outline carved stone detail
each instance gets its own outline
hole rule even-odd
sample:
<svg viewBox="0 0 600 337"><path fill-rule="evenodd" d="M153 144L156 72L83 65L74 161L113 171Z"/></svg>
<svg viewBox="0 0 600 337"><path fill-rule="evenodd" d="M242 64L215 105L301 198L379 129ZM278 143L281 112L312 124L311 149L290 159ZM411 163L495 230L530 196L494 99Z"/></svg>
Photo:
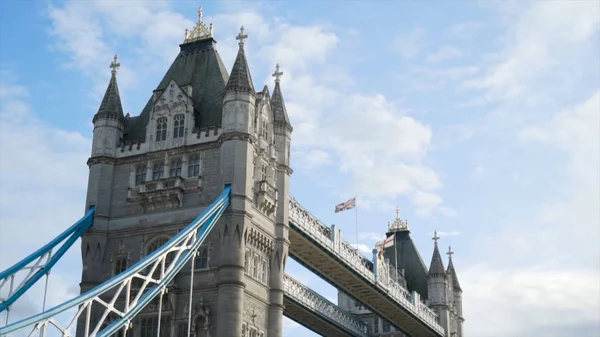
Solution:
<svg viewBox="0 0 600 337"><path fill-rule="evenodd" d="M258 229L252 227L245 231L244 239L247 246L250 246L255 248L266 255L270 255L274 248L274 241L266 235L260 232Z"/></svg>
<svg viewBox="0 0 600 337"><path fill-rule="evenodd" d="M266 306L248 297L244 298L243 311L243 320L248 323L248 324L257 328L266 330L267 326Z"/></svg>

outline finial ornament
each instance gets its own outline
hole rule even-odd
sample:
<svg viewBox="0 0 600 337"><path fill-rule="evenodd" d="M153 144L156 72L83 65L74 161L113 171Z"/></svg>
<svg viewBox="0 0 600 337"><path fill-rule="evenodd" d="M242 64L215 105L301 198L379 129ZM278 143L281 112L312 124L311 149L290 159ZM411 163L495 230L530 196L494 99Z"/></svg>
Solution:
<svg viewBox="0 0 600 337"><path fill-rule="evenodd" d="M271 75L274 77L275 77L275 81L276 83L280 81L280 77L285 73L281 72L280 71L280 67L279 63L277 63L275 68L275 72Z"/></svg>
<svg viewBox="0 0 600 337"><path fill-rule="evenodd" d="M437 247L437 241L441 238L437 235L437 231L434 231L434 237L431 239L434 240L434 243Z"/></svg>
<svg viewBox="0 0 600 337"><path fill-rule="evenodd" d="M451 246L449 246L447 254L449 257L449 259L452 259L452 255L455 253L453 251L452 253Z"/></svg>
<svg viewBox="0 0 600 337"><path fill-rule="evenodd" d="M388 226L390 231L405 231L409 230L408 224L408 220L402 220L400 217L400 211L398 206L396 209L396 218L391 225Z"/></svg>
<svg viewBox="0 0 600 337"><path fill-rule="evenodd" d="M240 33L236 36L236 40L240 40L239 45L242 46L244 45L244 40L248 38L248 36L245 32L244 26L241 26L240 31Z"/></svg>
<svg viewBox="0 0 600 337"><path fill-rule="evenodd" d="M120 66L120 63L118 61L118 57L119 56L115 55L113 61L112 63L111 61L110 68L112 69L111 72L112 74L116 74Z"/></svg>
<svg viewBox="0 0 600 337"><path fill-rule="evenodd" d="M198 21L195 27L190 31L186 29L184 43L188 43L208 39L213 37L213 27L211 22L209 29L203 22L203 8L199 6L198 13Z"/></svg>

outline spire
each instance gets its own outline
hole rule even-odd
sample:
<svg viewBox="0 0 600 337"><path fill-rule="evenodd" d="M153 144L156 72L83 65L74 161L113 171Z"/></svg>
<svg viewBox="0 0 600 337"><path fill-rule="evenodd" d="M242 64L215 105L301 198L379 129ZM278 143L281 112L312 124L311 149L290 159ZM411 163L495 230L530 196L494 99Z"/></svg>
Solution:
<svg viewBox="0 0 600 337"><path fill-rule="evenodd" d="M118 61L118 57L119 56L115 55L113 61L110 65L111 71L111 78L97 113L96 114L93 119L94 123L98 118L111 118L123 120L124 119L123 112L117 82L116 75L120 65Z"/></svg>
<svg viewBox="0 0 600 337"><path fill-rule="evenodd" d="M462 292L453 264L452 260L452 256L455 252L452 252L450 245L446 254L450 257L449 258L448 267L446 273L452 278L454 289Z"/></svg>
<svg viewBox="0 0 600 337"><path fill-rule="evenodd" d="M240 41L238 53L235 61L227 84L225 88L225 92L245 92L254 94L255 92L245 54L244 47L244 40L249 36L245 34L245 32L243 25L236 39Z"/></svg>
<svg viewBox="0 0 600 337"><path fill-rule="evenodd" d="M286 125L291 126L287 112L284 100L281 92L280 83L280 78L284 73L280 71L280 67L278 63L275 68L275 72L271 75L275 78L275 86L273 94L271 98L271 104L273 109L274 115L274 120L277 122L282 122Z"/></svg>
<svg viewBox="0 0 600 337"><path fill-rule="evenodd" d="M437 235L437 231L435 231L432 240L434 240L434 251L432 257L431 264L429 270L428 276L431 277L437 276L441 276L445 277L446 275L444 268L442 259L439 251L437 241L440 239Z"/></svg>

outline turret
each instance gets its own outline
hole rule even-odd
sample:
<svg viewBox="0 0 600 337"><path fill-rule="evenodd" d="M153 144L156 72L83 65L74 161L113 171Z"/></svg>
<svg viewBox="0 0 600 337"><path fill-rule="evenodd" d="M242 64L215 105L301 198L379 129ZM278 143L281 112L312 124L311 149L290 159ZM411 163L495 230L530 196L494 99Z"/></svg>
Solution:
<svg viewBox="0 0 600 337"><path fill-rule="evenodd" d="M112 63L110 65L111 69L111 78L99 108L93 118L94 130L92 150L92 157L104 156L115 157L117 148L122 137L125 124L125 119L118 88L116 75L120 65L116 54Z"/></svg>
<svg viewBox="0 0 600 337"><path fill-rule="evenodd" d="M256 95L250 74L244 50L244 41L247 37L242 26L237 37L239 41L239 50L225 88L222 107L222 133L219 139L220 144L220 156L219 167L224 185L231 184L231 202L230 206L220 219L217 227L219 239L219 280L217 284L219 298L223 304L218 306L217 316L219 321L227 324L218 324L216 336L238 336L242 335L244 292L245 284L244 267L244 258L246 247L245 233L250 232L252 225L247 214L252 213L253 193L253 173L254 147L252 137L252 122L255 112Z"/></svg>
<svg viewBox="0 0 600 337"><path fill-rule="evenodd" d="M440 324L446 331L446 335L450 336L450 316L448 303L447 280L447 276L439 250L437 242L439 239L436 232L434 232L434 250L428 274L428 299L429 305L438 315Z"/></svg>
<svg viewBox="0 0 600 337"><path fill-rule="evenodd" d="M453 263L452 257L453 253L450 246L447 254L449 255L448 267L446 273L450 281L451 281L453 298L453 309L455 317L454 325L456 334L457 333L456 337L463 337L462 324L464 321L462 309L462 292Z"/></svg>
<svg viewBox="0 0 600 337"><path fill-rule="evenodd" d="M223 129L221 151L221 168L225 184L232 183L232 194L251 196L252 190L252 171L253 149L250 142L250 137L252 133L252 121L254 117L256 95L245 54L244 47L244 41L247 37L243 25L237 38L240 42L237 56L224 91L222 118L222 125ZM233 163L234 157L237 162ZM242 153L235 152L242 150Z"/></svg>
<svg viewBox="0 0 600 337"><path fill-rule="evenodd" d="M93 135L92 153L88 161L89 173L86 203L86 212L91 206L95 208L94 226L82 236L82 248L83 264L81 288L83 292L98 284L97 280L102 280L104 275L100 274L102 261L105 253L106 243L106 233L110 216L111 193L107 193L106 188L113 185L116 151L123 134L125 119L119 93L116 75L119 67L118 58L115 54L114 61L109 65L112 69L109 83L99 108L93 119L94 128Z"/></svg>

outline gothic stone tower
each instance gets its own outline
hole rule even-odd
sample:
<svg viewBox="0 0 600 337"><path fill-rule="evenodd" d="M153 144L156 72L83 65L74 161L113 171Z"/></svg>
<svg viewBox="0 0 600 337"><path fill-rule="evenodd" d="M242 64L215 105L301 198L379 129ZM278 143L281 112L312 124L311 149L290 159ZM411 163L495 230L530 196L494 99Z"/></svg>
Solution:
<svg viewBox="0 0 600 337"><path fill-rule="evenodd" d="M112 75L104 98L94 119L93 149L88 164L90 169L86 207L96 207L95 225L82 238L83 273L80 286L83 293L119 273L160 246L199 215L222 191L226 184L232 184L231 204L200 249L193 272L190 264L181 271L170 285L162 304L161 332L157 334L158 300L148 306L136 317L128 334L137 337L187 336L188 308L192 308L192 327L196 337L282 336L283 292L283 273L288 251L288 219L291 128L281 90L279 65L274 73L275 85L272 97L266 85L260 93L255 91L244 50L244 28L238 36L239 51L229 75L215 47L212 25L208 28L203 22L200 8L198 23L192 31L187 31L178 55L139 116L124 116L117 85L117 57L112 64ZM193 286L193 302L189 303L190 286ZM83 326L79 323L78 336L82 336Z"/></svg>
<svg viewBox="0 0 600 337"><path fill-rule="evenodd" d="M462 292L452 260L453 252L449 251L449 262L448 269L444 270L443 262L437 244L438 239L436 231L433 239L435 243L431 264L428 270L419 252L410 235L408 220L400 219L399 209L396 209L396 220L388 224L387 238L393 237L393 245L382 248L383 254L390 267L390 275L396 279L400 285L413 294L423 299L427 305L439 315L439 323L445 329L448 337L463 337L462 326L464 320L462 310ZM389 322L375 314L344 292L338 291L338 306L359 317L369 325L370 332L373 336L402 337L406 336L401 327L394 327Z"/></svg>

